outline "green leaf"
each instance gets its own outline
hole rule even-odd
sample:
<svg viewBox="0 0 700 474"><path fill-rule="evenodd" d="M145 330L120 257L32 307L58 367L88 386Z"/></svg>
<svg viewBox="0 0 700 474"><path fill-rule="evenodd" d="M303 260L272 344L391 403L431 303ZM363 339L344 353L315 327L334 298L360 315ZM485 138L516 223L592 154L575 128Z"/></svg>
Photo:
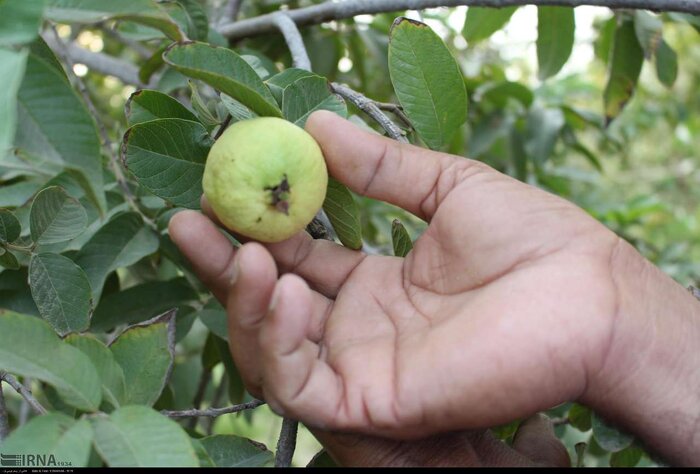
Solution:
<svg viewBox="0 0 700 474"><path fill-rule="evenodd" d="M331 457L325 449L320 451L315 455L307 465L307 468L313 467L314 468L333 468L340 467Z"/></svg>
<svg viewBox="0 0 700 474"><path fill-rule="evenodd" d="M8 210L4 209L0 209L0 243L13 242L19 238L21 231L21 226L19 220Z"/></svg>
<svg viewBox="0 0 700 474"><path fill-rule="evenodd" d="M467 94L461 70L440 37L425 24L404 18L398 18L392 27L389 48L389 61L391 81L399 100L416 131L430 148L438 149L448 143L454 134L466 122L467 112Z"/></svg>
<svg viewBox="0 0 700 474"><path fill-rule="evenodd" d="M642 449L634 445L632 445L622 450L613 453L610 458L610 467L636 467L644 453Z"/></svg>
<svg viewBox="0 0 700 474"><path fill-rule="evenodd" d="M567 7L556 7L538 6L538 28L537 51L539 68L538 75L541 81L558 73L570 57L574 42L575 22L574 9Z"/></svg>
<svg viewBox="0 0 700 474"><path fill-rule="evenodd" d="M125 267L133 264L142 258L155 252L159 246L158 238L153 231L144 224L141 216L133 212L129 212L117 215L113 218L92 236L75 257L75 262L85 270L92 289L94 302L98 302L106 276L118 268Z"/></svg>
<svg viewBox="0 0 700 474"><path fill-rule="evenodd" d="M238 101L225 94L221 94L220 98L222 103L231 116L233 124L239 121L248 120L257 117L257 115L247 107Z"/></svg>
<svg viewBox="0 0 700 474"><path fill-rule="evenodd" d="M87 225L87 213L78 200L68 195L61 187L51 186L38 193L31 206L30 221L31 239L38 244L47 244L67 241L77 236L84 231Z"/></svg>
<svg viewBox="0 0 700 474"><path fill-rule="evenodd" d="M91 289L85 272L70 259L59 254L41 253L32 256L29 268L29 280L32 296L42 317L49 322L59 335L63 336L71 332L80 332L88 329L91 310Z"/></svg>
<svg viewBox="0 0 700 474"><path fill-rule="evenodd" d="M26 73L18 94L18 124L16 136L16 146L26 153L46 160L46 164L53 164L77 171L83 175L87 186L91 191L92 199L102 211L106 209L99 141L96 126L83 103L66 79L62 72L49 63L32 53L28 58Z"/></svg>
<svg viewBox="0 0 700 474"><path fill-rule="evenodd" d="M142 83L146 84L150 83L152 76L165 64L162 56L168 46L162 46L150 55L151 56L142 63L139 69L138 74L139 79Z"/></svg>
<svg viewBox="0 0 700 474"><path fill-rule="evenodd" d="M463 34L467 42L474 44L480 41L488 38L494 33L506 25L518 7L513 5L512 7L496 8L474 7L469 7L467 11Z"/></svg>
<svg viewBox="0 0 700 474"><path fill-rule="evenodd" d="M647 59L651 58L655 53L659 43L662 39L663 23L660 18L646 11L640 10L634 12L634 21L635 33L639 43L642 48Z"/></svg>
<svg viewBox="0 0 700 474"><path fill-rule="evenodd" d="M4 253L0 253L0 267L2 267L11 270L16 270L20 268L20 265L17 259L13 253L9 251L5 251Z"/></svg>
<svg viewBox="0 0 700 474"><path fill-rule="evenodd" d="M621 432L607 423L594 413L592 417L592 423L593 435L598 444L605 450L614 453L622 450L631 445L634 439L632 436Z"/></svg>
<svg viewBox="0 0 700 474"><path fill-rule="evenodd" d="M609 123L619 115L634 92L641 70L644 57L643 52L635 33L634 24L631 20L625 19L616 27L613 43L613 49L610 57L609 76L607 85L604 92L606 122Z"/></svg>
<svg viewBox="0 0 700 474"><path fill-rule="evenodd" d="M265 446L247 439L232 435L216 435L203 438L199 440L217 467L264 467L269 465L273 459L273 455Z"/></svg>
<svg viewBox="0 0 700 474"><path fill-rule="evenodd" d="M23 51L17 52L0 48L0 82L3 86L0 90L0 123L0 165L4 159L6 155L11 148L14 140L17 122L17 94L24 75L27 59L27 52ZM6 4L10 3L5 0Z"/></svg>
<svg viewBox="0 0 700 474"><path fill-rule="evenodd" d="M315 111L320 110L327 110L335 113L343 117L347 117L347 108L345 102L339 97L330 91L328 83L326 79L319 76L314 77L307 77L299 79L287 87L283 92L282 108L284 117L291 122L303 128L309 115Z"/></svg>
<svg viewBox="0 0 700 474"><path fill-rule="evenodd" d="M123 370L116 360L113 354L107 346L92 335L84 334L72 334L65 338L65 342L75 347L88 356L97 369L101 382L103 399L112 405L112 407L117 408L123 403L126 398L126 384Z"/></svg>
<svg viewBox="0 0 700 474"><path fill-rule="evenodd" d="M162 10L152 0L48 0L46 14L47 18L60 23L97 23L112 19L130 21L160 30L173 41L183 41L184 36L177 23Z"/></svg>
<svg viewBox="0 0 700 474"><path fill-rule="evenodd" d="M327 215L339 239L344 246L358 250L363 246L361 230L360 211L358 204L354 199L348 188L333 178L329 177L326 197L323 204L323 208Z"/></svg>
<svg viewBox="0 0 700 474"><path fill-rule="evenodd" d="M656 61L656 70L658 79L666 86L670 88L674 85L678 74L678 62L676 53L668 44L665 40L661 39L658 46L655 57Z"/></svg>
<svg viewBox="0 0 700 474"><path fill-rule="evenodd" d="M201 4L198 0L176 0L179 5L180 3L186 14L189 28L188 29L190 37L195 40L207 41L209 33L209 23L206 12Z"/></svg>
<svg viewBox="0 0 700 474"><path fill-rule="evenodd" d="M225 48L211 46L201 43L191 43L187 44L175 44L164 53L164 60L184 75L201 80L222 92L234 98L261 116L271 116L282 117L281 112L268 88L255 71L243 58L233 51Z"/></svg>
<svg viewBox="0 0 700 474"><path fill-rule="evenodd" d="M398 257L405 257L413 247L412 241L406 229L398 219L395 219L392 223L392 231L391 233L394 255Z"/></svg>
<svg viewBox="0 0 700 474"><path fill-rule="evenodd" d="M95 310L90 327L91 331L98 332L106 331L123 324L131 324L144 321L166 310L197 299L197 294L183 276L169 281L156 281L148 282L134 286L122 291L105 296Z"/></svg>
<svg viewBox="0 0 700 474"><path fill-rule="evenodd" d="M478 88L473 95L473 99L478 102L487 101L492 103L500 108L504 108L507 104L509 99L514 99L521 103L525 108L529 108L534 99L534 95L530 89L517 82L504 81L500 82L488 82Z"/></svg>
<svg viewBox="0 0 700 474"><path fill-rule="evenodd" d="M37 37L41 23L45 0L5 0L0 3L0 46L29 43Z"/></svg>
<svg viewBox="0 0 700 474"><path fill-rule="evenodd" d="M128 123L131 126L140 123L158 119L177 118L196 122L197 118L194 114L177 100L164 93L154 90L145 89L134 92L128 100L125 107L125 111Z"/></svg>
<svg viewBox="0 0 700 474"><path fill-rule="evenodd" d="M296 68L289 68L275 75L266 80L265 82L278 104L282 105L282 97L284 89L300 79L308 77L321 77L308 70Z"/></svg>
<svg viewBox="0 0 700 474"><path fill-rule="evenodd" d="M222 309L204 309L196 314L199 319L212 333L228 342L228 324L226 311Z"/></svg>
<svg viewBox="0 0 700 474"><path fill-rule="evenodd" d="M207 156L213 141L202 124L198 122L174 118L155 120L134 125L125 133L122 145L122 158L131 172L146 189L176 206L198 209L202 192L201 181Z"/></svg>
<svg viewBox="0 0 700 474"><path fill-rule="evenodd" d="M0 367L9 372L38 379L55 387L64 401L74 407L87 411L97 411L101 400L101 388L99 376L95 367L83 353L62 341L43 319L11 312L0 312Z"/></svg>
<svg viewBox="0 0 700 474"><path fill-rule="evenodd" d="M0 446L0 453L5 455L34 455L35 462L30 465L36 467L56 467L62 465L59 463L70 463L70 468L87 466L92 445L93 433L89 420L76 420L61 413L49 413L32 419L26 424L21 426L8 437ZM28 461L27 457L23 456L16 467L29 466L20 462L23 460ZM50 455L53 455L55 464L50 463ZM35 457L41 455L43 459ZM4 459L3 466L7 466ZM41 460L46 460L42 465Z"/></svg>
<svg viewBox="0 0 700 474"><path fill-rule="evenodd" d="M583 432L590 430L592 426L592 411L588 408L584 406L577 404L573 404L569 411L568 416L569 421L571 426Z"/></svg>
<svg viewBox="0 0 700 474"><path fill-rule="evenodd" d="M542 164L552 155L561 130L565 124L565 118L561 109L557 108L546 108L538 106L532 106L528 114L526 132L525 149L528 155L534 162Z"/></svg>
<svg viewBox="0 0 700 474"><path fill-rule="evenodd" d="M212 460L206 450L198 438L190 438L190 441L195 451L198 458L200 467L211 467L209 468L217 467Z"/></svg>
<svg viewBox="0 0 700 474"><path fill-rule="evenodd" d="M171 311L145 322L131 326L119 335L110 346L116 360L123 369L126 383L126 398L123 404L153 405L158 399L169 378L173 366L175 338L175 312Z"/></svg>
<svg viewBox="0 0 700 474"><path fill-rule="evenodd" d="M199 121L208 128L214 127L221 122L213 115L204 99L199 92L193 81L189 80L188 83L191 93L190 101ZM215 101L209 100L210 103Z"/></svg>
<svg viewBox="0 0 700 474"><path fill-rule="evenodd" d="M198 459L189 438L181 426L150 408L142 406L127 406L117 410L108 417L104 416L92 420L95 434L95 446L100 455L110 467L199 467Z"/></svg>

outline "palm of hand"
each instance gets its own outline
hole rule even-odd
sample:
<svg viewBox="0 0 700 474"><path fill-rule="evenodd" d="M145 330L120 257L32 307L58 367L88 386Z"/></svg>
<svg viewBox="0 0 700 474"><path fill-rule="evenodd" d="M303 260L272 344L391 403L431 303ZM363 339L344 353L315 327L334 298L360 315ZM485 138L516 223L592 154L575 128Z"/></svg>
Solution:
<svg viewBox="0 0 700 474"><path fill-rule="evenodd" d="M371 255L361 260L333 296L334 300L312 333L320 347L321 357L336 374L335 386L315 387L312 381L295 395L318 408L318 424L334 427L407 436L466 426L482 427L493 426L579 396L585 388L587 374L605 352L599 341L605 341L615 307L614 287L607 266L616 239L601 226L564 201L477 166L458 167L442 177L450 191L442 198L428 228L405 259ZM487 192L490 197L486 205L482 201Z"/></svg>

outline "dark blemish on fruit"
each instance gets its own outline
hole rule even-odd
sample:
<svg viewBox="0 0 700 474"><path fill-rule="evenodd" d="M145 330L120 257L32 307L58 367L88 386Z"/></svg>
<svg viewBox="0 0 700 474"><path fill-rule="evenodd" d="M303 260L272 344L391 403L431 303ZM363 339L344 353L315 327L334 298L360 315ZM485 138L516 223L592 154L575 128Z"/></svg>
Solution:
<svg viewBox="0 0 700 474"><path fill-rule="evenodd" d="M271 192L271 200L270 204L278 211L284 213L285 215L289 215L289 195L291 191L287 176L285 173L280 183L275 186L267 187L264 189Z"/></svg>

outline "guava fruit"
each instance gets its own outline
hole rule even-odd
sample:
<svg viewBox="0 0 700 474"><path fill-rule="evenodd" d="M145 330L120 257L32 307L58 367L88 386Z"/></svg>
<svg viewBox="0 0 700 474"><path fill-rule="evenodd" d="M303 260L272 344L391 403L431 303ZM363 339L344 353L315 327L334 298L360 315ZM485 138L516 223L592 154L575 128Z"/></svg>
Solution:
<svg viewBox="0 0 700 474"><path fill-rule="evenodd" d="M312 136L299 127L280 118L263 117L238 122L230 126L216 141L209 152L203 176L203 191L210 205L222 224L234 232L261 242L277 242L288 238L305 228L322 206L326 194L328 175L322 151Z"/></svg>

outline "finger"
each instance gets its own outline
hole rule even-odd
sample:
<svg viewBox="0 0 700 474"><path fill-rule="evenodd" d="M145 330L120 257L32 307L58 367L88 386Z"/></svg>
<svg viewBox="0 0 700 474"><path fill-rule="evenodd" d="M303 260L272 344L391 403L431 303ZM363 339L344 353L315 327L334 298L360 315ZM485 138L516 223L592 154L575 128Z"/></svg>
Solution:
<svg viewBox="0 0 700 474"><path fill-rule="evenodd" d="M517 451L537 464L552 467L570 467L571 463L567 449L555 435L552 423L548 417L542 414L537 414L523 422L519 427L514 437L512 447Z"/></svg>
<svg viewBox="0 0 700 474"><path fill-rule="evenodd" d="M278 264L280 272L285 273L289 272L297 274L306 280L310 286L324 295L332 298L336 296L340 288L354 270L367 255L347 248L333 242L321 239L313 239L306 231L302 231L290 238L278 243L264 244ZM215 222L219 222L212 209L204 196L201 201L202 210ZM245 238L236 236L237 240L245 242Z"/></svg>
<svg viewBox="0 0 700 474"><path fill-rule="evenodd" d="M263 396L272 409L281 415L303 420L313 426L323 427L329 420L333 420L342 397L342 385L338 376L328 364L319 359L320 347L306 336L312 323L311 318L313 302L311 290L302 279L295 275L288 274L283 276L277 283L271 307L262 324L259 337L263 370Z"/></svg>
<svg viewBox="0 0 700 474"><path fill-rule="evenodd" d="M306 123L306 129L321 146L330 174L357 193L397 205L419 217L429 220L443 199L469 171L487 169L484 165L471 160L463 159L405 144L365 131L332 113L325 111L318 111L311 115Z"/></svg>
<svg viewBox="0 0 700 474"><path fill-rule="evenodd" d="M247 389L253 396L260 397L261 370L259 357L260 351L258 343L258 335L261 322L267 311L277 279L277 268L271 256L261 245L254 243L247 243L240 248L234 260L233 269L233 279L226 304L229 322L228 329L231 353L240 372Z"/></svg>
<svg viewBox="0 0 700 474"><path fill-rule="evenodd" d="M205 285L207 285L220 302L225 303L233 268L233 262L235 250L232 244L208 218L196 211L186 210L178 213L172 217L169 223L169 234L171 238L191 264L195 272Z"/></svg>
<svg viewBox="0 0 700 474"><path fill-rule="evenodd" d="M229 338L232 354L249 391L255 395L259 395L262 375L258 336L262 321L268 310L277 279L277 270L272 255L259 243L246 243L238 251L234 261L232 282L226 306L229 317ZM306 336L311 340L320 340L332 302L316 292L311 292L310 322Z"/></svg>

